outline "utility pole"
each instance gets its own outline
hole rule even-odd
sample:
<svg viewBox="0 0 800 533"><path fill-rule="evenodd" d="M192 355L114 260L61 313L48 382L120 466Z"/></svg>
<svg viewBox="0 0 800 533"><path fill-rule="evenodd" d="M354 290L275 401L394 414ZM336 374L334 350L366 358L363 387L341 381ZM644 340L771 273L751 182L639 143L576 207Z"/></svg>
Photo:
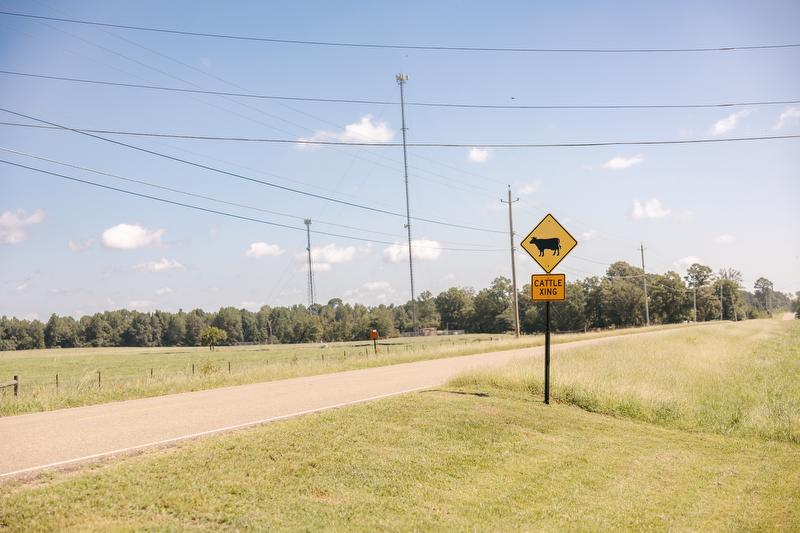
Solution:
<svg viewBox="0 0 800 533"><path fill-rule="evenodd" d="M720 283L720 321L724 320L723 293L723 289L721 281Z"/></svg>
<svg viewBox="0 0 800 533"><path fill-rule="evenodd" d="M515 323L515 335L518 339L520 335L519 312L518 297L516 277L515 257L514 236L512 210L512 204L520 200L518 198L512 201L510 185L508 187L508 200L506 201L502 199L500 201L508 204L509 218L509 233L510 243L511 263L512 277L513 299Z"/></svg>
<svg viewBox="0 0 800 533"><path fill-rule="evenodd" d="M647 287L646 273L645 269L644 256L644 250L643 243L640 243L641 259L643 275L644 298L645 304L646 322L646 326L650 326L649 313L649 305Z"/></svg>
<svg viewBox="0 0 800 533"><path fill-rule="evenodd" d="M313 270L311 246L310 235L310 226L312 221L309 217L304 220L307 230L307 251L308 273L308 295L309 307L314 305L315 296L314 285Z"/></svg>
<svg viewBox="0 0 800 533"><path fill-rule="evenodd" d="M407 157L407 149L405 116L404 111L404 85L408 79L407 75L401 73L396 76L396 80L400 88L401 118L401 126L403 146L404 173L406 204L407 220L405 226L407 230L410 281L411 295L411 303L412 325L413 330L416 334L417 328L415 302L412 248L412 238L410 216L409 187Z"/></svg>
<svg viewBox="0 0 800 533"><path fill-rule="evenodd" d="M696 287L693 287L693 298L694 318L694 322L697 322L697 314L696 295Z"/></svg>

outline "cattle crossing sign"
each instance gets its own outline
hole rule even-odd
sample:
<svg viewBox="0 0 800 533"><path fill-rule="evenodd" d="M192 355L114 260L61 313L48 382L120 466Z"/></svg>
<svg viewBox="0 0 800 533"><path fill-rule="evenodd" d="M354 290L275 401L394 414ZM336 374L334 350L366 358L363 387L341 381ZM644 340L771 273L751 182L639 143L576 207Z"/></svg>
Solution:
<svg viewBox="0 0 800 533"><path fill-rule="evenodd" d="M531 278L531 297L533 301L562 301L566 299L566 285L565 274L533 274Z"/></svg>
<svg viewBox="0 0 800 533"><path fill-rule="evenodd" d="M532 275L531 282L531 300L545 302L545 347L544 370L544 404L550 404L550 313L551 301L566 300L566 282L564 274L551 274L552 271L577 244L575 239L551 214L547 214L522 241L521 246L547 274L543 275Z"/></svg>
<svg viewBox="0 0 800 533"><path fill-rule="evenodd" d="M525 238L521 243L521 247L534 259L545 272L549 274L577 244L576 240L551 214L547 214Z"/></svg>

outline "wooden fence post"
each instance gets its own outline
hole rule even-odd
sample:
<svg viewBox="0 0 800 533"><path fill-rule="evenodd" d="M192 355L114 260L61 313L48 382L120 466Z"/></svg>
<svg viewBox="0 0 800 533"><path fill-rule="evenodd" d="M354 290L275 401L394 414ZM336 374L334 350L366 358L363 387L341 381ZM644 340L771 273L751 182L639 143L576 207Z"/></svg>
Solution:
<svg viewBox="0 0 800 533"><path fill-rule="evenodd" d="M13 387L14 395L14 396L18 396L19 388L19 376L14 374L13 378L15 382Z"/></svg>

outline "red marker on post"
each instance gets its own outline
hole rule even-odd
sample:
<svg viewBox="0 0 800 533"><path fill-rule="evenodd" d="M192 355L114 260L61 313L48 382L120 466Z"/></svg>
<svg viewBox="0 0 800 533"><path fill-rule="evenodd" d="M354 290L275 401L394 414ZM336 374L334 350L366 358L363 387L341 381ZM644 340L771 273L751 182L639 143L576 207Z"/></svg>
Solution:
<svg viewBox="0 0 800 533"><path fill-rule="evenodd" d="M373 341L374 353L377 354L377 346L378 332L376 329L372 329L370 335L370 337Z"/></svg>

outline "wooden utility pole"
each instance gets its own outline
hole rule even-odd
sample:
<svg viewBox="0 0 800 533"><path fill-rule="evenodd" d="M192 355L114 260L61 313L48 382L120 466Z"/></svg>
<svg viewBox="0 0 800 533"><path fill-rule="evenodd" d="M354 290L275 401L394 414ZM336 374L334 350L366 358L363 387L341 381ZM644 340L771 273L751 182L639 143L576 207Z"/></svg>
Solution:
<svg viewBox="0 0 800 533"><path fill-rule="evenodd" d="M500 199L502 203L508 203L509 221L509 228L510 248L511 260L512 280L513 300L515 323L515 335L518 339L520 335L519 311L515 261L514 235L512 209L512 204L520 200L518 199L512 200L510 185L508 187L508 201Z"/></svg>
<svg viewBox="0 0 800 533"><path fill-rule="evenodd" d="M643 275L644 298L645 304L646 322L646 326L650 326L649 313L649 306L647 284L645 267L644 258L644 250L643 243L640 243L641 260Z"/></svg>

